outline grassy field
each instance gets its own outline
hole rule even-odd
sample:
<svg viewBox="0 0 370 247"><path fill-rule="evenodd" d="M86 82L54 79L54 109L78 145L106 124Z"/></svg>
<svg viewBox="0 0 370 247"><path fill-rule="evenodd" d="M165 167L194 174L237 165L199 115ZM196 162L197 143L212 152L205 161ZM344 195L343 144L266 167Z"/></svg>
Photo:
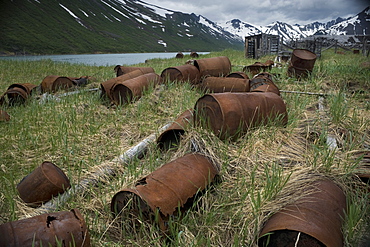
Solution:
<svg viewBox="0 0 370 247"><path fill-rule="evenodd" d="M117 168L118 172L114 177L105 178L97 185L88 187L84 193L74 195L56 211L79 209L87 222L93 246L256 246L259 233L268 218L283 207L301 197L306 185L322 177L329 177L342 188L347 197L347 210L343 226L344 246L359 246L370 230L369 188L358 178L359 169L365 165L359 153L370 150L370 77L369 58L354 54L336 54L328 49L316 62L312 76L299 81L286 75L287 66L273 68L271 72L276 75L275 82L281 90L327 94L327 97L283 91L281 96L287 105L289 119L287 127L272 126L255 128L235 141L221 141L207 130L199 128L189 129L177 149L162 152L152 143L145 155ZM140 100L125 106L112 106L101 100L99 92L84 92L41 103L38 96L34 96L24 105L10 107L0 106L12 116L9 122L0 122L0 224L34 215L37 209L26 206L19 197L16 187L20 180L45 161L51 161L64 171L74 185L127 150L174 119L185 110L193 107L202 93L185 83L168 83L148 90ZM213 155L219 164L221 181L205 192L197 204L185 213L181 220L176 218L171 222L168 237L164 238L155 225L145 223L136 231L127 231L128 219L113 218L110 208L111 199L120 189L133 187L136 181L166 163L189 152L191 140L196 140L203 151ZM32 62L17 62L0 60L0 93L5 92L8 86L14 83L32 83L38 85L48 75L73 76L93 76L88 88L98 88L101 82L115 77L113 67L74 65L66 63L55 63L49 60ZM226 50L222 52L214 52L200 57L228 56L233 66L233 71L240 71L243 66L253 64L256 60L244 58L242 51ZM137 66L152 66L159 75L167 67L185 64L189 57L182 59L154 59ZM327 142L328 136L335 137L338 147L333 150ZM264 57L259 60L263 62L274 57Z"/></svg>

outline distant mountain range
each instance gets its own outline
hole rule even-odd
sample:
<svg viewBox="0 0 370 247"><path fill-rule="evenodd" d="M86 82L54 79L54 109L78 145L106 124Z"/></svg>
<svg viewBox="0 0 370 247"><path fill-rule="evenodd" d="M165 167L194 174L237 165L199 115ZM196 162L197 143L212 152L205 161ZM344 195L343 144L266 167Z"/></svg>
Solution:
<svg viewBox="0 0 370 247"><path fill-rule="evenodd" d="M243 49L244 36L262 33L280 34L286 40L301 38L314 34L364 34L369 35L370 29L369 7L357 15L347 19L340 18L327 23L314 23L302 26L298 25L291 25L281 22L275 22L265 27L252 25L236 19L220 24L214 22L201 15L183 13L146 3L140 0L65 0L60 2L56 0L2 0L0 4L0 54L52 54L75 53L104 53L186 51L216 51L228 48L237 49Z"/></svg>
<svg viewBox="0 0 370 247"><path fill-rule="evenodd" d="M313 35L370 35L370 7L367 7L358 14L352 17L345 19L339 17L335 20L330 21L326 23L314 22L309 24L303 25L296 24L292 25L278 21L266 26L257 26L242 21L237 18L220 25L224 28L223 29L238 36L243 37L262 33L280 35L284 41L287 41L304 38Z"/></svg>

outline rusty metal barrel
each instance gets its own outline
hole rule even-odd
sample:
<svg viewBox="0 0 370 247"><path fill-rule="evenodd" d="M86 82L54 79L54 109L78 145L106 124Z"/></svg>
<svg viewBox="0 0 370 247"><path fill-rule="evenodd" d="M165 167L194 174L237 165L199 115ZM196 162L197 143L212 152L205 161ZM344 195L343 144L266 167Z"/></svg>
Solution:
<svg viewBox="0 0 370 247"><path fill-rule="evenodd" d="M5 104L7 101L9 105L13 105L18 103L21 104L25 103L25 102L32 94L36 89L37 87L38 86L30 83L16 83L11 85L10 85L5 93L1 96L0 97L0 105Z"/></svg>
<svg viewBox="0 0 370 247"><path fill-rule="evenodd" d="M142 74L151 73L155 73L154 69L151 67L140 67L122 66L119 65L115 66L114 70L116 73L116 75L117 77L124 74L129 73L136 70L139 70L144 73Z"/></svg>
<svg viewBox="0 0 370 247"><path fill-rule="evenodd" d="M32 206L39 206L43 203L49 201L52 197L62 193L70 187L70 182L68 178L63 171L54 164L50 162L45 161L31 173L25 177L21 180L17 187L20 197L27 205Z"/></svg>
<svg viewBox="0 0 370 247"><path fill-rule="evenodd" d="M127 73L121 75L110 79L100 84L101 90L101 97L107 96L112 102L113 99L111 93L112 89L116 83L122 82L127 80L132 79L141 75L146 74L146 72L142 70L137 69ZM152 73L154 72L150 72L148 73Z"/></svg>
<svg viewBox="0 0 370 247"><path fill-rule="evenodd" d="M58 91L59 90L64 90L69 89L75 86L75 83L74 85L73 80L79 78L77 77L68 77L53 75L48 75L50 76L46 76L41 83L41 92L44 93L48 92L49 93L54 93Z"/></svg>
<svg viewBox="0 0 370 247"><path fill-rule="evenodd" d="M192 124L193 120L193 109L188 109L178 116L174 122L162 133L160 135L157 139L157 143L158 147L162 150L166 150L171 148L178 144L182 135L184 134L187 127Z"/></svg>
<svg viewBox="0 0 370 247"><path fill-rule="evenodd" d="M143 220L152 223L158 223L162 231L167 231L169 218L180 216L179 211L183 212L189 209L192 205L192 201L198 192L202 191L213 182L218 172L215 166L208 158L203 155L195 153L191 153L165 164L147 176L138 181L133 189L124 189L114 195L111 202L111 210L114 215L121 213L124 219L131 218L133 224L138 224L137 219Z"/></svg>
<svg viewBox="0 0 370 247"><path fill-rule="evenodd" d="M280 95L280 91L279 89L273 81L273 75L267 72L262 72L264 73L260 73L254 77L250 81L250 91L253 92L272 92L278 95Z"/></svg>
<svg viewBox="0 0 370 247"><path fill-rule="evenodd" d="M266 246L267 237L261 237L268 233L274 233L269 240L271 245L267 246L275 246L273 241L279 241L279 234L286 230L291 231L304 233L316 239L316 240L311 240L313 244L317 239L322 245L308 244L304 246L318 246L339 247L343 246L343 237L341 229L346 208L346 198L342 190L332 181L328 179L324 179L315 182L311 185L307 186L308 195L298 200L294 203L288 205L276 213L267 221L260 234L259 246ZM294 242L285 244L284 246L294 246Z"/></svg>
<svg viewBox="0 0 370 247"><path fill-rule="evenodd" d="M239 78L242 79L249 79L249 76L243 72L241 71L238 71L231 73L225 77Z"/></svg>
<svg viewBox="0 0 370 247"><path fill-rule="evenodd" d="M47 246L65 246L88 247L90 246L90 237L87 226L83 217L78 209L73 209L70 211L64 211L44 214L16 221L10 222L0 225L0 246L15 247L32 246L36 247Z"/></svg>
<svg viewBox="0 0 370 247"><path fill-rule="evenodd" d="M228 57L224 56L220 56L218 57L206 58L194 60L194 66L196 66L200 72L201 79L202 78L206 76L213 76L217 77L221 76L225 76L229 74L231 70L231 63Z"/></svg>
<svg viewBox="0 0 370 247"><path fill-rule="evenodd" d="M198 86L199 88L205 92L221 93L226 92L247 92L250 90L249 81L248 79L235 78L231 77L206 77Z"/></svg>
<svg viewBox="0 0 370 247"><path fill-rule="evenodd" d="M304 49L294 49L291 55L290 64L287 71L289 76L294 76L297 78L303 78L308 76L308 74L312 73L316 59L317 58L316 54L308 50Z"/></svg>
<svg viewBox="0 0 370 247"><path fill-rule="evenodd" d="M249 92L245 93L223 93L207 94L197 100L194 109L194 123L198 126L202 126L209 129L222 140L229 139L227 138L235 139L246 133L250 128L270 123L286 125L287 123L288 117L285 104L281 97L271 92L262 93L256 92Z"/></svg>
<svg viewBox="0 0 370 247"><path fill-rule="evenodd" d="M195 84L199 83L200 77L200 73L198 69L198 68L191 64L187 64L183 65L172 67L167 68L162 71L161 76L163 81L171 81L186 82L190 82L191 84Z"/></svg>
<svg viewBox="0 0 370 247"><path fill-rule="evenodd" d="M113 101L116 105L127 104L132 102L142 97L144 91L148 89L150 85L156 85L161 83L161 77L154 73L146 73L148 74L141 75L132 79L121 82L115 84L111 91L111 94Z"/></svg>

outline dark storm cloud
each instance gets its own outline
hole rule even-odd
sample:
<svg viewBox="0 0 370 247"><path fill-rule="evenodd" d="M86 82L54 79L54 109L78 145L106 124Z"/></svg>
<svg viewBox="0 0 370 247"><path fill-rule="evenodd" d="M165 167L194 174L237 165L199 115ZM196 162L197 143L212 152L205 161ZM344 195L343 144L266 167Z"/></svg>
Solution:
<svg viewBox="0 0 370 247"><path fill-rule="evenodd" d="M315 21L323 22L332 20L338 17L346 18L357 14L370 5L368 1L362 0L272 0L262 0L258 1L222 0L148 0L144 2L149 3L172 10L187 13L194 13L198 15L202 15L211 20L218 23L222 23L234 19L239 19L245 22L257 25L266 25L276 21L280 21L292 24L306 24Z"/></svg>

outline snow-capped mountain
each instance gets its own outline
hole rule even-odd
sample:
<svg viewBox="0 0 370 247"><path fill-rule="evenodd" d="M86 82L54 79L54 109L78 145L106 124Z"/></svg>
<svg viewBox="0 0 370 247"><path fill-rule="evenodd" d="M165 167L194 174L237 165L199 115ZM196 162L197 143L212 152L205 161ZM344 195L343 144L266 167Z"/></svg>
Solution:
<svg viewBox="0 0 370 247"><path fill-rule="evenodd" d="M309 24L303 25L296 24L292 25L278 21L266 26L260 26L244 22L238 19L234 19L220 25L227 31L234 34L242 37L254 35L262 33L278 35L282 37L284 41L287 41L304 38L313 35L318 34L341 35L370 35L370 7L367 8L355 16L345 19L339 17L335 20L330 21L326 23L314 22Z"/></svg>

